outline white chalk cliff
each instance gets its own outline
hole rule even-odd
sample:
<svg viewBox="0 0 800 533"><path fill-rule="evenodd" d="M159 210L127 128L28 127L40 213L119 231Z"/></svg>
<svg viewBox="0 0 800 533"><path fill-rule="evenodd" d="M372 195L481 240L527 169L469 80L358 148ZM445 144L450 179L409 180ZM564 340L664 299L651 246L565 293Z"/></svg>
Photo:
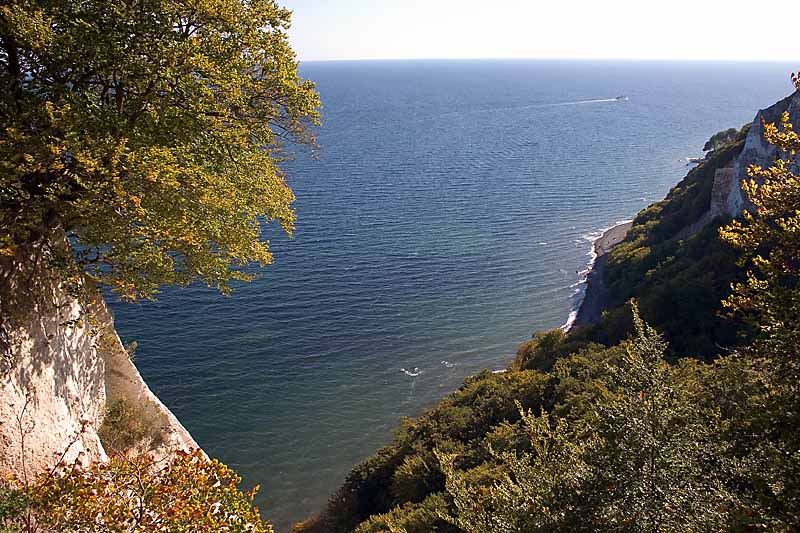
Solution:
<svg viewBox="0 0 800 533"><path fill-rule="evenodd" d="M766 142L763 135L764 130L763 123L779 123L784 112L789 112L790 121L796 130L800 130L800 90L771 106L758 112L748 132L743 149L727 168L717 170L715 177L708 220L720 215L737 216L749 205L743 193L741 183L748 178L747 170L750 165L757 165L768 168L780 154L778 149Z"/></svg>
<svg viewBox="0 0 800 533"><path fill-rule="evenodd" d="M79 460L84 463L107 460L107 453L99 434L109 402L123 400L136 407L155 437L148 449L158 459L180 449L187 450L199 447L183 426L149 389L139 374L115 331L112 318L100 294L82 282L67 285L49 270L34 266L36 261L0 256L0 402L0 472L34 476L61 460L68 462Z"/></svg>

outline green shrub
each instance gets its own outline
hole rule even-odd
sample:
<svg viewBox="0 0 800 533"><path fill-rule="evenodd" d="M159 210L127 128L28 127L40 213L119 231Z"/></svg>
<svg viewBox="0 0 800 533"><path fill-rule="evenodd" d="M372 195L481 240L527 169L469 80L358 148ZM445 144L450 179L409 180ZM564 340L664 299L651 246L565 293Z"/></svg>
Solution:
<svg viewBox="0 0 800 533"><path fill-rule="evenodd" d="M572 353L591 347L592 343L586 338L580 335L570 334L565 333L561 328L535 333L532 339L524 343L518 348L515 359L509 367L513 370L536 370L544 372L549 372L558 360ZM597 347L602 349L602 345Z"/></svg>
<svg viewBox="0 0 800 533"><path fill-rule="evenodd" d="M161 436L152 419L143 409L123 399L119 399L108 404L103 423L98 433L105 449L109 453L123 453L134 448L141 448L146 450L160 443Z"/></svg>
<svg viewBox="0 0 800 533"><path fill-rule="evenodd" d="M14 487L4 481L0 481L0 533L16 533L21 530L15 525L29 508L30 501L25 492Z"/></svg>
<svg viewBox="0 0 800 533"><path fill-rule="evenodd" d="M433 455L421 454L406 456L404 461L395 471L392 479L390 492L398 501L413 502L420 502L429 494L442 487L444 480L437 461Z"/></svg>
<svg viewBox="0 0 800 533"><path fill-rule="evenodd" d="M428 497L420 504L407 504L397 507L388 513L374 516L359 526L356 533L458 533L460 530L444 521L440 516L447 514L449 506L446 497L439 492Z"/></svg>

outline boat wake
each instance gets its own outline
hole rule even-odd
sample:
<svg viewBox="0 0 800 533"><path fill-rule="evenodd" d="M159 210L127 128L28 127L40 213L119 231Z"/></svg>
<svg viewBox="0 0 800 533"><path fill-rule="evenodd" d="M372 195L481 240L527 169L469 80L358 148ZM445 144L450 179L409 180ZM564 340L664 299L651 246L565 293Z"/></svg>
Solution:
<svg viewBox="0 0 800 533"><path fill-rule="evenodd" d="M563 102L558 102L531 104L503 107L492 107L472 109L468 109L435 115L418 119L410 122L416 123L425 122L434 119L438 119L480 114L523 110L530 109L543 109L562 106L572 106L601 103L622 102L630 99L626 96L619 96L614 98L606 98L579 100Z"/></svg>
<svg viewBox="0 0 800 533"><path fill-rule="evenodd" d="M623 96L612 98L591 99L562 102L548 103L534 104L518 106L480 110L476 110L472 112L508 111L527 109L546 108L552 107L581 105L599 103L605 103L627 101L629 97Z"/></svg>
<svg viewBox="0 0 800 533"><path fill-rule="evenodd" d="M611 102L627 101L629 98L625 96L618 96L620 97L610 98L596 99L582 100L559 103L548 104L548 106L561 106L576 105L596 103Z"/></svg>

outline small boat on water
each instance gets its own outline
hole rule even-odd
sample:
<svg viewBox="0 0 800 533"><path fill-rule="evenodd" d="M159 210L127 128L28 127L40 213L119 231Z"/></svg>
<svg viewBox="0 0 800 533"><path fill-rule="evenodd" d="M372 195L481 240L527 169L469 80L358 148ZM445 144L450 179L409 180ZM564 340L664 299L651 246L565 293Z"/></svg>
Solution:
<svg viewBox="0 0 800 533"><path fill-rule="evenodd" d="M615 100L621 101L626 100L628 100L628 97L624 95L620 95L620 96L615 97Z"/></svg>

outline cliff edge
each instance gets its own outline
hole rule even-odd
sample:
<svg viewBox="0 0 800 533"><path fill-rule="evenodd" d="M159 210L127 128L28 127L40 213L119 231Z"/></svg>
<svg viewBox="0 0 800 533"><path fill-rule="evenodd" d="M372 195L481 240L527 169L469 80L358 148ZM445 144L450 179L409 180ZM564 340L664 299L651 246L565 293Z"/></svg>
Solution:
<svg viewBox="0 0 800 533"><path fill-rule="evenodd" d="M795 129L800 128L800 91L797 91L769 107L758 111L747 133L742 150L734 160L727 166L716 171L708 219L723 215L735 217L741 214L743 210L750 207L742 190L742 182L748 179L747 169L752 165L756 165L764 167L770 166L780 155L778 149L766 141L764 137L764 123L774 123L779 124L784 113L788 113L790 122Z"/></svg>

